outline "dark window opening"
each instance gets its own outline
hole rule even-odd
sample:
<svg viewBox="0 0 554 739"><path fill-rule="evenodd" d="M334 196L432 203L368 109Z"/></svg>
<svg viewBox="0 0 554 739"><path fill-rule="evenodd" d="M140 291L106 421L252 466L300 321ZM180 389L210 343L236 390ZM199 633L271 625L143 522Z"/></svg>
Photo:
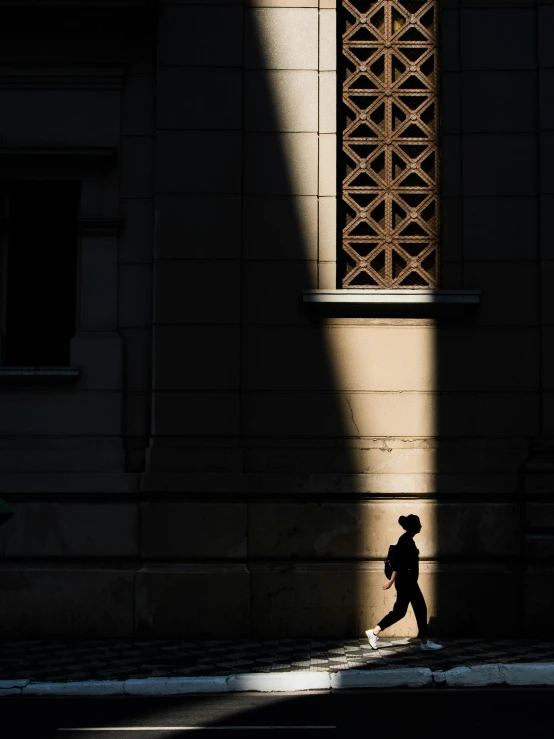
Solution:
<svg viewBox="0 0 554 739"><path fill-rule="evenodd" d="M6 225L3 242L4 296L4 313L2 347L2 363L7 366L70 366L70 339L75 332L76 318L77 246L77 217L79 212L80 188L79 183L57 182L27 182L4 188Z"/></svg>

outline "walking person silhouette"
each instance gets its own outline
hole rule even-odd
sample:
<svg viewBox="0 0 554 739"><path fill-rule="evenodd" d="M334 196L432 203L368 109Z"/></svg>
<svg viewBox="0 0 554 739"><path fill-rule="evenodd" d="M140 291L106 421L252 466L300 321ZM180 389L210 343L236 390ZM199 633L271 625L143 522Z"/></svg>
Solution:
<svg viewBox="0 0 554 739"><path fill-rule="evenodd" d="M377 644L380 632L403 618L406 614L410 602L418 625L421 650L440 650L443 646L428 640L427 609L424 597L418 585L419 565L419 551L416 547L413 537L421 531L421 522L417 515L412 514L407 516L401 516L398 522L405 531L400 537L394 551L392 564L393 568L392 576L383 586L384 591L388 589L394 584L397 592L397 597L393 610L380 621L377 626L365 632L372 648L377 649Z"/></svg>

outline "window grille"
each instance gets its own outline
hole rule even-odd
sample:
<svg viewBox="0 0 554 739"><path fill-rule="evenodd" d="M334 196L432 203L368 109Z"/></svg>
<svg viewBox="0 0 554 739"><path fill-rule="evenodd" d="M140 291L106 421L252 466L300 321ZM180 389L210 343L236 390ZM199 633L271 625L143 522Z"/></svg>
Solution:
<svg viewBox="0 0 554 739"><path fill-rule="evenodd" d="M438 171L437 25L438 0L343 0L342 5L342 183L342 288L435 288L438 280L438 242L439 226Z"/></svg>

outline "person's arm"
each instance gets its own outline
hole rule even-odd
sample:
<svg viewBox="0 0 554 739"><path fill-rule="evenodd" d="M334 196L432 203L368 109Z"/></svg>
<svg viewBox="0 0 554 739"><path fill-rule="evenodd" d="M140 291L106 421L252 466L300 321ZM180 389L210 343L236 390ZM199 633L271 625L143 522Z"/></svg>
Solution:
<svg viewBox="0 0 554 739"><path fill-rule="evenodd" d="M406 568L406 562L408 557L406 536L402 535L399 539L395 547L391 563L393 568L393 573L390 579L383 587L385 590L391 587L395 581L398 572L404 572Z"/></svg>
<svg viewBox="0 0 554 739"><path fill-rule="evenodd" d="M396 571L393 571L391 578L383 585L383 589L386 590L390 588L393 584L395 581L397 573Z"/></svg>

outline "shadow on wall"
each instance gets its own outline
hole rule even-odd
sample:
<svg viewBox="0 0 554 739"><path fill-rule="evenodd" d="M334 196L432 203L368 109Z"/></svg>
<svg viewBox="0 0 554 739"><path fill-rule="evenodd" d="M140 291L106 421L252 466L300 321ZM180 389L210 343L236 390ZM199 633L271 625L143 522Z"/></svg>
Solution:
<svg viewBox="0 0 554 739"><path fill-rule="evenodd" d="M242 12L245 36L243 59L243 131L240 153L228 153L228 161L242 161L242 240L240 282L235 287L241 298L239 439L241 450L241 493L175 493L180 501L209 512L209 503L231 513L247 503L247 545L221 555L206 554L206 541L221 534L209 526L209 513L202 514L207 527L196 550L166 544L184 536L170 504L158 516L158 540L165 537L163 554L143 549L144 560L206 562L216 567L232 563L243 575L222 577L220 589L196 590L191 576L157 588L147 572L138 589L138 635L179 636L185 633L207 638L221 631L221 609L228 613L225 636L286 637L359 636L392 608L394 591L383 592L383 557L402 532L397 523L400 515L410 513L420 491L413 479L429 481L435 470L421 470L421 457L432 456L427 438L434 428L433 398L420 387L434 377L433 342L417 321L405 324L397 319L320 315L302 308L301 291L335 283L336 232L329 233L328 218L335 208L336 163L327 161L334 134L318 132L318 20L323 12L315 8L231 7L204 6L186 11L200 36L204 28L220 29ZM212 458L217 460L222 440L209 430L197 432ZM206 429L206 408L198 401L188 428ZM388 635L416 633L413 616L388 631ZM205 259L211 258L210 239L222 239L222 229L206 232ZM195 468L203 484L211 484L209 466ZM165 427L178 428L177 410L171 407ZM190 313L189 323L205 323L207 317ZM217 406L209 427L217 428ZM190 106L203 106L192 97ZM199 529L190 538L200 541Z"/></svg>
<svg viewBox="0 0 554 739"><path fill-rule="evenodd" d="M429 563L435 574L435 603L432 619L435 634L506 638L518 633L522 636L533 636L534 627L526 625L524 610L524 566L523 527L525 512L524 489L524 466L528 458L532 432L528 422L535 411L536 400L529 394L512 391L508 384L515 379L503 371L513 348L510 332L483 324L485 306L457 320L439 321L437 331L437 380L439 392L437 405L436 538L436 554L441 564ZM466 288L476 287L473 280ZM528 417L520 426L519 419ZM505 342L498 335L504 334Z"/></svg>
<svg viewBox="0 0 554 739"><path fill-rule="evenodd" d="M311 70L279 67L285 10L266 8L246 10L243 235L242 415L241 424L245 470L254 482L249 501L248 564L251 574L251 633L255 636L358 636L392 607L394 592L383 593L383 559L389 544L401 534L396 519L406 511L406 504L396 499L394 471L406 440L391 439L393 462L385 435L396 435L387 417L398 415L398 394L383 392L379 372L387 374L386 361L404 361L396 351L381 353L381 345L402 340L391 336L381 320L352 317L319 317L300 306L301 290L320 287L326 269L336 266L325 263L329 234L319 227L332 201L323 183L330 175L336 179L336 164L326 165L322 151L330 137L317 133L317 53ZM318 11L290 9L289 22L302 35L304 19L316 16ZM416 629L413 617L387 633L391 635ZM428 365L434 355L431 347L422 361Z"/></svg>
<svg viewBox="0 0 554 739"><path fill-rule="evenodd" d="M160 5L160 13L179 12L182 25L176 32L182 46L188 38L202 38L204 64L227 64L218 46L240 16L246 37L236 40L243 50L243 134L225 138L239 151L202 152L213 165L210 184L217 194L225 194L223 169L241 161L242 241L239 279L235 279L233 254L221 258L229 268L225 286L233 285L230 301L241 304L240 320L233 326L225 312L233 307L210 305L210 316L200 314L199 303L166 274L201 251L200 273L209 292L209 271L226 244L226 229L215 212L212 223L203 223L195 243L175 235L156 266L157 312L164 287L176 315L165 316L169 328L185 323L202 334L204 353L218 361L202 379L176 360L174 346L164 354L154 342L156 375L155 431L169 447L152 448L162 473L170 479L174 470L164 466L164 452L178 466L176 480L186 479L189 491L198 479L200 490L185 493L176 482L143 491L141 557L145 567L135 574L136 591L126 578L125 607L116 599L117 628L127 635L133 607L137 637L205 637L358 636L391 609L395 591L382 592L384 555L401 533L397 517L410 513L421 495L413 480L431 480L435 469L420 470L420 457L430 458L427 439L434 424L432 395L420 389L434 375L432 342L416 321L408 325L394 320L351 317L320 317L301 308L301 290L316 288L333 263L323 259L323 238L329 258L329 234L322 224L334 202L327 180L335 180L336 166L320 156L333 134L318 133L318 9L205 5ZM197 157L199 172L179 172L177 150L165 190L188 195L189 221L196 221L199 201L211 199L205 161ZM74 596L55 607L65 618L44 619L57 634L89 636L91 627ZM221 439L220 428L230 428L228 398L240 389L239 425L240 470L231 464L216 472L222 445L236 449L237 437ZM240 337L240 368L214 352L207 324L212 320ZM205 142L214 130L213 98L183 90ZM247 542L227 546L229 532L246 503ZM413 617L387 633L416 633ZM405 382L405 367L418 378L414 385ZM234 386L222 374L239 375ZM188 61L188 74L202 74ZM124 599L119 579L113 589ZM156 332L165 318L156 315ZM189 407L176 407L184 396Z"/></svg>
<svg viewBox="0 0 554 739"><path fill-rule="evenodd" d="M533 629L526 631L523 602L524 582L524 468L532 439L539 433L538 300L537 245L533 240L530 217L521 222L513 210L516 203L535 193L534 148L525 163L529 176L513 179L506 168L509 146L522 144L524 138L500 135L498 92L494 88L478 107L471 96L460 93L469 83L480 86L494 68L498 79L510 73L497 71L503 67L513 69L509 51L502 58L485 39L501 25L506 32L520 33L517 19L528 21L535 10L519 13L499 7L494 10L443 8L442 68L443 146L443 217L442 240L443 284L453 289L482 289L481 305L470 312L439 320L437 330L437 403L436 548L442 562L436 574L436 605L434 616L439 633L473 636L533 635ZM506 286L517 283L518 301L507 299ZM511 262L510 250L515 246L524 262ZM518 228L524 230L527 253L524 258ZM534 39L521 37L521 44L533 47ZM534 210L533 198L525 199L526 207Z"/></svg>
<svg viewBox="0 0 554 739"><path fill-rule="evenodd" d="M344 480L353 474L352 431L345 422L342 391L328 343L328 326L301 306L302 290L318 287L319 232L318 223L322 202L318 195L318 57L314 41L316 10L246 9L244 174L243 327L242 433L245 470L256 480L249 503L248 564L251 574L251 634L258 637L356 635L364 624L359 577L362 537L359 501L344 491ZM298 31L313 48L313 58L302 49L293 50L283 66L282 33L294 31L278 25L288 21L292 26L298 17Z"/></svg>
<svg viewBox="0 0 554 739"><path fill-rule="evenodd" d="M194 255L205 261L205 276L214 254L228 267L221 290L228 298L226 303L214 301L208 317L192 300L185 322L200 325L199 354L217 358L226 377L215 380L212 366L193 388L173 370L171 390L177 386L190 401L186 427L192 439L177 438L189 455L173 459L180 467L173 483L165 485L173 470L163 468L163 447L152 447L149 485L158 473L165 487L155 488L143 507L143 563L176 562L176 572L139 574L137 635L141 636L258 637L356 635L369 626L360 602L359 573L368 569L359 545L363 538L363 518L353 484L355 430L329 353L327 324L302 308L302 291L318 287L318 220L320 216L318 157L318 8L220 6L206 3L201 6L160 5L162 28L175 21L174 29L163 32L179 46L209 33L199 57L214 68L208 78L215 79L218 63L224 79L234 79L225 64L242 64L242 122L230 124L243 135L225 137L233 151L222 151L219 161L208 151L206 158L221 168L210 184L198 173L199 190L206 195L182 195L192 221L200 199L240 193L241 246L239 263L218 214L196 234L202 241L193 244L168 233L167 225L157 230L158 265L163 262L160 239L172 239L172 258L184 260ZM155 356L155 442L171 444L182 428L177 407L168 407L165 418L160 409L166 369L159 361L172 362L170 354ZM178 96L186 99L200 130L205 119L204 142L215 129L212 100L197 82ZM228 338L228 363L213 351L208 323L219 324L240 344L238 361L233 340ZM203 404L200 391L210 389L210 381L220 393L222 404ZM227 57L221 53L240 17L240 36ZM186 56L188 78L208 70L191 66L203 62ZM192 468L200 490L179 487ZM230 109L235 109L233 94L218 90ZM241 303L239 320L231 319L236 303ZM174 170L168 179L179 184L180 173ZM236 185L235 168L241 167L240 186ZM187 194L195 178L187 173ZM232 405L238 389L237 415ZM237 438L226 430L238 426ZM234 115L221 115L223 125ZM237 537L229 547L230 531ZM221 240L230 246L225 255ZM168 104L178 105L177 94Z"/></svg>

